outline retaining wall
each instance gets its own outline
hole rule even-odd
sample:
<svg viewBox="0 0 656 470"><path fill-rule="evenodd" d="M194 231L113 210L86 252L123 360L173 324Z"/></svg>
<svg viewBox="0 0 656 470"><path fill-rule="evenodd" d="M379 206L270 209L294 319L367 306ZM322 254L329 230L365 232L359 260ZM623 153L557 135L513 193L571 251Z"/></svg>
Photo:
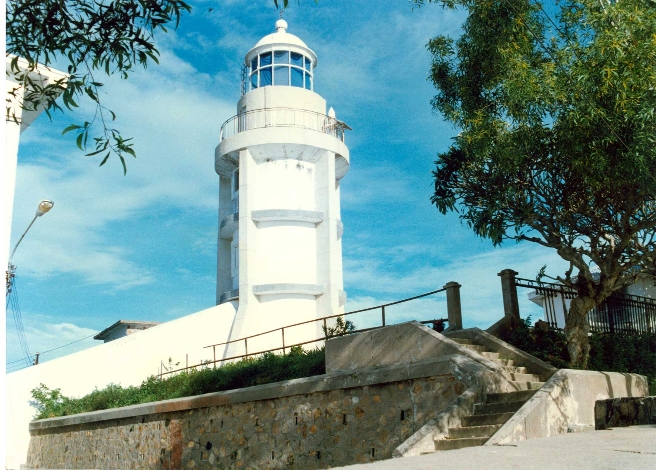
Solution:
<svg viewBox="0 0 656 470"><path fill-rule="evenodd" d="M594 429L595 421L595 401L617 397L644 397L648 392L646 377L636 374L561 369L548 380L484 445L501 445L526 439L547 437L563 433Z"/></svg>
<svg viewBox="0 0 656 470"><path fill-rule="evenodd" d="M636 397L614 398L596 401L595 406L595 430L603 430L614 427L624 427L636 425L656 424L656 396L649 396L647 397Z"/></svg>
<svg viewBox="0 0 656 470"><path fill-rule="evenodd" d="M5 468L18 470L25 462L30 438L29 425L37 411L31 404L31 391L42 383L53 389L59 388L65 396L76 397L85 395L97 388L101 389L112 383L124 386L138 385L149 376L157 374L161 362L171 358L173 362L184 365L187 358L190 364L197 364L202 360L212 359L212 350L202 348L206 345L227 340L235 313L236 302L224 304L174 320L167 322L125 337L9 374L6 378L7 396L5 429L7 456Z"/></svg>
<svg viewBox="0 0 656 470"><path fill-rule="evenodd" d="M27 468L90 468L101 469L134 468L145 469L212 468L289 468L312 469L390 458L394 449L461 394L469 385L459 378L462 372L481 370L481 365L463 357L444 357L415 363L339 373L187 398L32 422Z"/></svg>

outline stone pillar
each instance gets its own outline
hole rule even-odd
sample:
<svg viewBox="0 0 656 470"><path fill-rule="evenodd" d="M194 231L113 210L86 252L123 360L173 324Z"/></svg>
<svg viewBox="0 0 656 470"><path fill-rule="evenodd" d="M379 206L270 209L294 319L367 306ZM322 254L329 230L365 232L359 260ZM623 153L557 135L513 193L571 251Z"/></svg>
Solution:
<svg viewBox="0 0 656 470"><path fill-rule="evenodd" d="M515 277L518 273L511 269L505 269L498 274L501 278L504 312L504 320L512 322L520 319L517 291L515 283Z"/></svg>
<svg viewBox="0 0 656 470"><path fill-rule="evenodd" d="M460 295L460 289L461 285L453 281L444 285L443 288L446 289L448 320L448 331L462 330L462 317Z"/></svg>

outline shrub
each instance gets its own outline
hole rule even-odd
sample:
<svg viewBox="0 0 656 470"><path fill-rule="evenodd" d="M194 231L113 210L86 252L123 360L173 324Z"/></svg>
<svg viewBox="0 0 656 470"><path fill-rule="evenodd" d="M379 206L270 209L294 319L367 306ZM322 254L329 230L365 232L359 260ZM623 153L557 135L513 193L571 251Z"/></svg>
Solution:
<svg viewBox="0 0 656 470"><path fill-rule="evenodd" d="M590 337L590 352L589 369L593 370L640 374L648 377L650 394L656 394L656 336L638 335L630 335L593 333ZM519 321L515 328L503 332L499 335L501 339L526 352L559 368L566 368L570 367L566 341L564 333L559 329L543 329L531 326L531 317Z"/></svg>
<svg viewBox="0 0 656 470"><path fill-rule="evenodd" d="M72 398L64 396L59 389L50 390L44 383L32 390L32 404L38 409L34 419L42 419L113 408L234 389L323 374L325 373L325 355L324 348L307 351L298 346L292 348L288 354L282 355L267 353L255 358L247 358L237 362L227 364L219 368L192 369L164 379L152 376L147 379L139 386L122 387L116 384L110 384L102 389L96 389L89 394L80 398Z"/></svg>
<svg viewBox="0 0 656 470"><path fill-rule="evenodd" d="M505 330L499 335L501 339L526 352L558 368L565 368L569 366L569 356L566 339L564 333L558 329L545 329L535 328L531 326L531 316L525 319L521 319L514 329Z"/></svg>

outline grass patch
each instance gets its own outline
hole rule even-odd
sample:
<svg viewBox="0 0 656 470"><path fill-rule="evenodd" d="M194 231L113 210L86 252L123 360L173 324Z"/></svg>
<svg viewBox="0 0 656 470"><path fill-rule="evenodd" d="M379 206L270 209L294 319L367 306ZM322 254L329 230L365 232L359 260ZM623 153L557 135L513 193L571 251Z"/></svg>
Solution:
<svg viewBox="0 0 656 470"><path fill-rule="evenodd" d="M613 335L607 334L593 333L590 337L590 343L591 347L589 365L590 370L640 374L647 377L649 385L650 395L656 395L656 336L638 335L640 336L617 334ZM501 339L526 352L558 368L570 368L567 347L567 343L564 333L559 329L542 330L531 326L531 320L529 316L520 322L515 330L503 332Z"/></svg>
<svg viewBox="0 0 656 470"><path fill-rule="evenodd" d="M32 401L38 411L34 419L44 419L164 400L198 395L271 383L292 379L325 374L325 348L306 351L299 347L293 347L289 353L284 355L265 354L256 358L249 358L225 365L217 369L209 368L184 372L161 380L154 376L149 377L139 386L122 387L113 383L102 389L97 389L85 396L78 398L72 398L62 395L60 389L51 390L43 384L32 390Z"/></svg>

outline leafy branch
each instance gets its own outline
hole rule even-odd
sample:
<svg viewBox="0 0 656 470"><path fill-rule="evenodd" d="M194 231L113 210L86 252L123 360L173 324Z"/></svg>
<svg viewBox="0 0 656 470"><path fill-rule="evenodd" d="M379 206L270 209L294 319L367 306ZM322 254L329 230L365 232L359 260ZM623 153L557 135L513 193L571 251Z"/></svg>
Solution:
<svg viewBox="0 0 656 470"><path fill-rule="evenodd" d="M108 121L115 121L117 115L102 104L100 98L103 84L94 78L94 71L109 76L118 75L124 80L140 64L145 70L150 62L158 63L159 52L154 43L156 31L167 32L167 26L172 23L176 29L182 15L192 9L183 0L9 0L7 7L7 55L11 56L10 69L17 87L9 92L7 104L7 119L17 121L16 112L10 102L23 95L21 107L24 112L44 109L50 118L53 110L65 111L55 100L61 94L64 107L69 110L77 109L81 99L89 99L95 106L95 116L88 122L68 126L63 133L76 132L76 145L85 152L95 122L103 129L94 139L94 150L85 155L101 157L101 166L105 164L112 153L119 157L125 174L127 170L125 156L137 157L130 138L124 138L119 130L110 126ZM63 61L67 64L67 78L44 81L41 69Z"/></svg>

